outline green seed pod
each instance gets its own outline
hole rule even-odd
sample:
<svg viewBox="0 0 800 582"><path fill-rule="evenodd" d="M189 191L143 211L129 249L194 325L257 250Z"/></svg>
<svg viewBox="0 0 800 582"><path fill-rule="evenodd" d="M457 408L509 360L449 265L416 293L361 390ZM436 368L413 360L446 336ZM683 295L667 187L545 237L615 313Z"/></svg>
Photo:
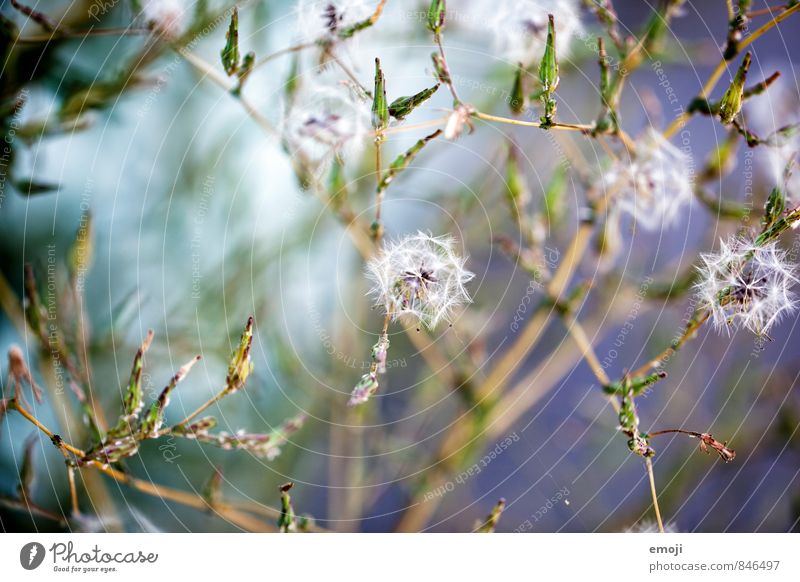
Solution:
<svg viewBox="0 0 800 582"><path fill-rule="evenodd" d="M439 88L439 84L423 90L413 95L409 96L401 97L395 100L388 106L389 114L397 120L402 120L407 116L417 107L429 99Z"/></svg>
<svg viewBox="0 0 800 582"><path fill-rule="evenodd" d="M556 90L559 82L559 70L556 52L556 39L554 24L554 18L551 13L548 17L548 31L545 51L539 69L539 77L544 91L548 96Z"/></svg>
<svg viewBox="0 0 800 582"><path fill-rule="evenodd" d="M719 114L721 121L726 124L731 123L741 110L744 86L751 61L751 53L747 52L731 84L725 93L720 103Z"/></svg>
<svg viewBox="0 0 800 582"><path fill-rule="evenodd" d="M386 95L385 78L380 65L380 61L377 57L375 60L375 70L374 89L372 111L372 122L373 126L376 131L381 131L388 126L389 118L389 110Z"/></svg>
<svg viewBox="0 0 800 582"><path fill-rule="evenodd" d="M430 8L428 12L427 27L436 35L440 34L445 25L446 15L446 4L445 0L432 0Z"/></svg>
<svg viewBox="0 0 800 582"><path fill-rule="evenodd" d="M226 34L226 42L220 54L223 67L226 73L230 76L236 73L239 67L240 57L239 53L238 32L238 9L234 7L231 17L229 28Z"/></svg>

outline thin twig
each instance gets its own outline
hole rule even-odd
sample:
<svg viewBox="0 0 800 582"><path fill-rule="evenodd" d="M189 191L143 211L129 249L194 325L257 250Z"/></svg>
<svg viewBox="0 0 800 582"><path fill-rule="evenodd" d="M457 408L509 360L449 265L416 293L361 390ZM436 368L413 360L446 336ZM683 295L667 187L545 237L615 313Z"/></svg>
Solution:
<svg viewBox="0 0 800 582"><path fill-rule="evenodd" d="M664 533L664 528L659 505L652 463L652 458L645 458L645 462L648 475L651 493L658 526L660 533Z"/></svg>

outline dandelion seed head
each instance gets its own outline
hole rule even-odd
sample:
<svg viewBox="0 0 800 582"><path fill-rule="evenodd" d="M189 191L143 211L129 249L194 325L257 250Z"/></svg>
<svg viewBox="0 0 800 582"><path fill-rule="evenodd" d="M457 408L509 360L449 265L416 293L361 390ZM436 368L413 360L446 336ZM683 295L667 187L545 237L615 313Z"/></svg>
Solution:
<svg viewBox="0 0 800 582"><path fill-rule="evenodd" d="M296 7L297 19L297 30L300 42L310 42L323 40L336 41L340 32L370 17L375 9L377 2L370 2L363 0L299 0Z"/></svg>
<svg viewBox="0 0 800 582"><path fill-rule="evenodd" d="M321 76L319 82L311 81L297 96L284 122L284 138L290 153L302 160L308 166L316 168L330 161L336 155L344 157L357 156L371 130L369 108L352 87L341 83L327 84Z"/></svg>
<svg viewBox="0 0 800 582"><path fill-rule="evenodd" d="M632 161L624 160L616 160L611 167L603 176L605 190L617 209L632 216L637 226L650 230L655 230L672 225L680 218L681 214L693 201L693 191L690 171L691 165L688 156L672 144L660 133L651 127L641 141L637 142L636 158Z"/></svg>
<svg viewBox="0 0 800 582"><path fill-rule="evenodd" d="M716 328L729 330L743 327L759 335L765 334L784 317L797 310L797 297L792 288L797 281L794 267L788 260L786 252L778 248L775 242L757 246L745 240L734 238L721 242L720 252L700 255L702 263L698 268L701 277L695 288L702 306L711 310L713 322Z"/></svg>
<svg viewBox="0 0 800 582"><path fill-rule="evenodd" d="M539 62L543 56L546 44L548 23L548 15L553 13L555 26L557 53L560 59L568 58L571 40L584 31L580 16L580 2L576 0L497 0L490 2L483 0L474 0L468 8L472 13L472 18L465 19L468 25L481 31L488 30L492 33L495 52L514 64L520 62L527 66Z"/></svg>
<svg viewBox="0 0 800 582"><path fill-rule="evenodd" d="M465 260L455 252L455 240L450 237L434 237L421 231L386 245L381 253L369 261L367 268L367 276L374 283L369 293L374 299L375 305L381 307L394 319L406 316L417 319L431 329L443 320L450 321L453 312L457 307L472 302L465 286L475 275L465 269Z"/></svg>
<svg viewBox="0 0 800 582"><path fill-rule="evenodd" d="M186 31L190 14L188 4L182 0L144 0L142 4L142 19L149 28L166 39L174 39L180 36Z"/></svg>

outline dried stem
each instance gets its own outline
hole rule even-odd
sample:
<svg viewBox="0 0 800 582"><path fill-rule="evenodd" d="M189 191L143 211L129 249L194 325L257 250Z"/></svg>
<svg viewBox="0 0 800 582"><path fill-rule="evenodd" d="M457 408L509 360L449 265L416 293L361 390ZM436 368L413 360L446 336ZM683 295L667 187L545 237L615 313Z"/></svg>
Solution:
<svg viewBox="0 0 800 582"><path fill-rule="evenodd" d="M659 506L652 463L652 458L645 458L645 463L648 475L653 504L657 522L660 534L665 532Z"/></svg>

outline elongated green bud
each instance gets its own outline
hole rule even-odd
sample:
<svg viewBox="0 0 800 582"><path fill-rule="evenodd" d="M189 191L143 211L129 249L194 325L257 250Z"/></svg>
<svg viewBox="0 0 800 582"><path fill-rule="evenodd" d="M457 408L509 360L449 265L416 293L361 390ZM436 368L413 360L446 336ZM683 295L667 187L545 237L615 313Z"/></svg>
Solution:
<svg viewBox="0 0 800 582"><path fill-rule="evenodd" d="M446 18L446 4L445 0L432 0L428 15L427 26L434 34L438 35L444 27Z"/></svg>
<svg viewBox="0 0 800 582"><path fill-rule="evenodd" d="M240 57L239 53L238 32L238 9L234 7L231 17L229 28L226 34L226 42L220 54L223 66L227 75L231 76L236 73L239 67Z"/></svg>
<svg viewBox="0 0 800 582"><path fill-rule="evenodd" d="M555 91L559 82L559 77L558 62L556 52L556 38L554 24L554 18L551 13L548 17L548 30L545 51L540 65L539 76L544 91L548 95Z"/></svg>
<svg viewBox="0 0 800 582"><path fill-rule="evenodd" d="M721 121L726 124L731 123L741 110L744 86L751 61L751 54L749 51L745 56L731 84L725 93L720 103L719 114Z"/></svg>
<svg viewBox="0 0 800 582"><path fill-rule="evenodd" d="M451 82L450 73L446 63L439 53L434 52L431 56L433 62L436 79L441 83L450 84Z"/></svg>
<svg viewBox="0 0 800 582"><path fill-rule="evenodd" d="M388 126L389 118L389 110L387 102L385 82L385 78L380 65L380 61L377 57L375 60L375 74L372 113L372 122L373 126L376 131L381 131Z"/></svg>
<svg viewBox="0 0 800 582"><path fill-rule="evenodd" d="M278 523L278 528L281 533L292 533L297 531L297 520L289 492L293 486L292 481L283 485L279 489L281 496L281 511Z"/></svg>
<svg viewBox="0 0 800 582"><path fill-rule="evenodd" d="M509 106L512 113L519 115L525 110L527 103L527 95L525 91L525 82L524 75L527 73L521 63L517 67L510 97Z"/></svg>
<svg viewBox="0 0 800 582"><path fill-rule="evenodd" d="M439 88L439 84L423 90L413 95L397 98L388 106L389 114L397 120L402 120L412 112L417 107L429 99Z"/></svg>
<svg viewBox="0 0 800 582"><path fill-rule="evenodd" d="M541 126L546 129L552 125L556 110L556 101L552 98L552 94L556 89L559 83L559 76L558 63L556 51L556 40L554 22L554 18L551 13L548 17L548 29L547 40L544 54L539 69L539 76L542 86L542 93L541 97L544 108L544 114L541 118Z"/></svg>
<svg viewBox="0 0 800 582"><path fill-rule="evenodd" d="M765 206L765 212L762 221L763 228L766 229L773 225L782 215L786 207L786 192L781 188L777 186L772 189Z"/></svg>

